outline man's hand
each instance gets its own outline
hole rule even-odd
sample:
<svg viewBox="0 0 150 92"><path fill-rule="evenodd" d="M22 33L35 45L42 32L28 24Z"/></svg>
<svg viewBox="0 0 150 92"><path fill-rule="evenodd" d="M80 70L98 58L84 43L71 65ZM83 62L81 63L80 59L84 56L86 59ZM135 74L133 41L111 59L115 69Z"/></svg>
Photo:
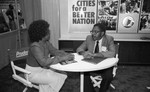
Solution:
<svg viewBox="0 0 150 92"><path fill-rule="evenodd" d="M88 59L92 59L93 58L93 54L91 52L87 51L83 53L83 57Z"/></svg>

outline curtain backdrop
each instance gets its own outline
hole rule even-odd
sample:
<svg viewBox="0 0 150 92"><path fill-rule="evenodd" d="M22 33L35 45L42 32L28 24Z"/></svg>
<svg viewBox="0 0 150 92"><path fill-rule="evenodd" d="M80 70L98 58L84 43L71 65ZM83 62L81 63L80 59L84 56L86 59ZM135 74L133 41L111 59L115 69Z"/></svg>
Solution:
<svg viewBox="0 0 150 92"><path fill-rule="evenodd" d="M59 0L41 0L42 14L42 19L43 19L49 22L50 23L50 27L51 35L50 42L52 43L54 47L58 48L58 40L60 35L59 34L60 30L60 26L59 11Z"/></svg>
<svg viewBox="0 0 150 92"><path fill-rule="evenodd" d="M25 22L27 26L28 27L32 21L39 19L41 19L41 0L19 0L21 9L23 14L23 16L25 20Z"/></svg>

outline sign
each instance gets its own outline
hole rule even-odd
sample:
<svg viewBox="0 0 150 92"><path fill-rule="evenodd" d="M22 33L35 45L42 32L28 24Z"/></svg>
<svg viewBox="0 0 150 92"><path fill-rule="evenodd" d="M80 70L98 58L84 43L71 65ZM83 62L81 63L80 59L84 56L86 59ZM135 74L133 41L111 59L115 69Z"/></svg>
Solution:
<svg viewBox="0 0 150 92"><path fill-rule="evenodd" d="M70 29L69 27L70 32L75 32L73 33L80 32L90 32L90 31L95 23L96 23L96 12L97 0L69 0L68 6L69 8L68 7L69 11L69 21L70 27L69 25Z"/></svg>

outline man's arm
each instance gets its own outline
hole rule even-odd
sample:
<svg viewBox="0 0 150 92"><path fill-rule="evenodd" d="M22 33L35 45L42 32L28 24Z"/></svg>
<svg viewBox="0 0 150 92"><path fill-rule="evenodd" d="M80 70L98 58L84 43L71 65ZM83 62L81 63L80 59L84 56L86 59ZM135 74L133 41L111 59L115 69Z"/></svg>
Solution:
<svg viewBox="0 0 150 92"><path fill-rule="evenodd" d="M78 47L76 51L79 55L83 55L84 58L93 58L93 54L87 50L87 38L86 41L85 41Z"/></svg>
<svg viewBox="0 0 150 92"><path fill-rule="evenodd" d="M87 48L87 44L85 40L77 49L76 52L81 55L83 55L85 52Z"/></svg>

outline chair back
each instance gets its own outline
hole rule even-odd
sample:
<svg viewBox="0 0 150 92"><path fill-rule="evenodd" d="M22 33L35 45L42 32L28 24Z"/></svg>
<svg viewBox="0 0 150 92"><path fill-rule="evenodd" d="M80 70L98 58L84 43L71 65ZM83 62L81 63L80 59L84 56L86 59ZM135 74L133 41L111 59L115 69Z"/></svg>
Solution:
<svg viewBox="0 0 150 92"><path fill-rule="evenodd" d="M15 49L12 50L8 49L8 53L9 59L10 61L14 61L24 59L26 59L28 55L28 51L29 47L25 47L20 49L15 50Z"/></svg>
<svg viewBox="0 0 150 92"><path fill-rule="evenodd" d="M16 70L18 69L18 66L15 65L14 62L20 60L21 62L22 59L26 59L28 55L28 50L29 48L28 47L24 47L24 48L17 49L13 49L13 50L8 49L8 58L11 64L12 70L13 70L13 74L17 75L16 74Z"/></svg>
<svg viewBox="0 0 150 92"><path fill-rule="evenodd" d="M28 86L29 87L33 87L37 89L39 89L38 85L32 84L28 79L28 75L32 73L31 72L24 69L14 64L16 63L13 62L18 61L22 61L22 59L27 59L29 48L30 47L24 47L24 48L13 50L8 49L8 57L11 63L11 68L12 66L13 73L12 77L16 80L17 80L22 83L26 86L23 92L26 92ZM23 75L21 75L17 74L17 71L21 72Z"/></svg>

